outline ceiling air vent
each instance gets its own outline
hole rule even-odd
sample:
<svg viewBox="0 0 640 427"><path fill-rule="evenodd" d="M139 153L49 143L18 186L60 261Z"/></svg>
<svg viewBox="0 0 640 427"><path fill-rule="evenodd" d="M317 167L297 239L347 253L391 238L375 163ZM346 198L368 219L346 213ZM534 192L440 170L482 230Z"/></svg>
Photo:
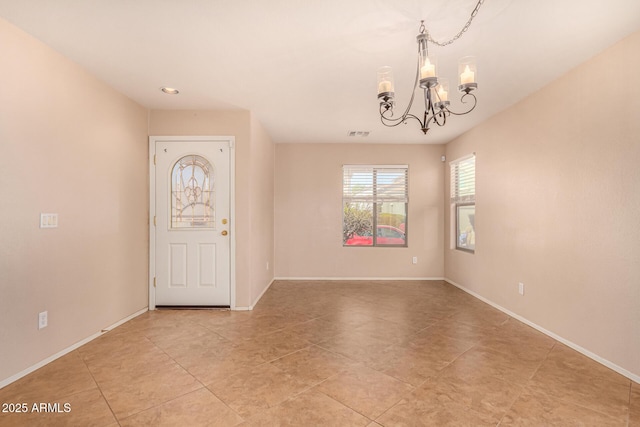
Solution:
<svg viewBox="0 0 640 427"><path fill-rule="evenodd" d="M370 131L348 131L348 136L351 137L367 137L370 133Z"/></svg>

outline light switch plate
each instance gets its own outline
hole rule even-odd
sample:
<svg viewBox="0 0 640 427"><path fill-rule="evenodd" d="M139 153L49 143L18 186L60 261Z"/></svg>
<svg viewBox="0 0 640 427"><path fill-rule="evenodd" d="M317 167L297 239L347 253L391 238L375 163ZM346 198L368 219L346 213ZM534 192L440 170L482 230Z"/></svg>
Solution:
<svg viewBox="0 0 640 427"><path fill-rule="evenodd" d="M40 228L57 228L58 226L58 214L56 213L41 213L40 218Z"/></svg>

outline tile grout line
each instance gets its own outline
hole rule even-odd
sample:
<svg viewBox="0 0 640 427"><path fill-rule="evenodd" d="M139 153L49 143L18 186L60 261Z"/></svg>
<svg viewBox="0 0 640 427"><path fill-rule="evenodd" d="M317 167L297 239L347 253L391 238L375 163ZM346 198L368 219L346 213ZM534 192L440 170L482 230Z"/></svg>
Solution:
<svg viewBox="0 0 640 427"><path fill-rule="evenodd" d="M368 424L372 423L370 422L375 422L375 419L373 419L347 404L336 399L320 390L316 390L317 392L322 394L328 398L349 409L356 413L361 415L366 418L369 422ZM316 386L328 380L330 378L327 378L321 382L316 385Z"/></svg>
<svg viewBox="0 0 640 427"><path fill-rule="evenodd" d="M103 391L90 368L89 367L87 363L81 355L79 352L78 357L81 359L87 370L91 376L102 398L106 404L114 419L118 425L119 426L121 426L119 418L116 415L111 405L104 394Z"/></svg>
<svg viewBox="0 0 640 427"><path fill-rule="evenodd" d="M627 427L629 427L631 422L631 404L632 392L633 384L634 383L630 382L629 387L629 393L628 406L627 423Z"/></svg>
<svg viewBox="0 0 640 427"><path fill-rule="evenodd" d="M605 413L593 408L585 406L580 403L567 400L561 397L556 397L559 401L585 409L592 411L610 418L615 419L615 417L610 414ZM559 343L559 342L555 340L554 344L548 352L546 356L540 363L536 370L527 381L527 384L533 379L538 372L542 366L544 362L548 360L549 356ZM545 391L543 393L550 398L553 398L553 396L548 395ZM626 408L630 410L630 404ZM629 382L631 387L631 381ZM629 415L629 411L627 417L627 419ZM527 387L525 384L525 388Z"/></svg>
<svg viewBox="0 0 640 427"><path fill-rule="evenodd" d="M158 407L194 392L203 388L205 388L204 384L200 381L181 365L170 355L166 351L160 347L143 331L139 331L148 342L152 344L154 348L158 350L162 353L166 355L171 361L182 369L197 382L202 386L195 390L190 391L174 397L170 399L128 415L122 419L122 421L146 411L157 408ZM121 420L117 417L116 418L119 424ZM187 322L193 323L188 320Z"/></svg>
<svg viewBox="0 0 640 427"><path fill-rule="evenodd" d="M173 357L155 343L145 334L145 338L150 341L153 345L155 347L163 353L196 381L202 386L195 390L190 391L158 404L151 407L125 417L125 419L131 417L148 410L156 408L195 392L204 389L206 390L214 396L230 410L244 420L244 417L240 416L237 412L230 407L211 390ZM212 333L221 336L214 331L213 331L198 323L188 319L187 322L203 327Z"/></svg>
<svg viewBox="0 0 640 427"><path fill-rule="evenodd" d="M548 359L549 355L557 343L554 339L553 345L549 349L536 368L531 375L522 386L518 395L504 412L497 425L499 427L504 419L516 403L524 393L527 388L528 383L530 382L537 373L545 361Z"/></svg>

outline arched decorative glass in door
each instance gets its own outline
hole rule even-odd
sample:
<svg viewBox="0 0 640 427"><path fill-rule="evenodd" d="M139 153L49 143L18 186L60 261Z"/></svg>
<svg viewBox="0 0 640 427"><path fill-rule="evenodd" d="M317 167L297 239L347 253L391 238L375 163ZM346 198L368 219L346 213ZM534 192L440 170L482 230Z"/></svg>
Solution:
<svg viewBox="0 0 640 427"><path fill-rule="evenodd" d="M198 155L188 155L177 161L171 171L171 228L213 228L215 224L215 200L214 195L215 189L214 168L206 158Z"/></svg>

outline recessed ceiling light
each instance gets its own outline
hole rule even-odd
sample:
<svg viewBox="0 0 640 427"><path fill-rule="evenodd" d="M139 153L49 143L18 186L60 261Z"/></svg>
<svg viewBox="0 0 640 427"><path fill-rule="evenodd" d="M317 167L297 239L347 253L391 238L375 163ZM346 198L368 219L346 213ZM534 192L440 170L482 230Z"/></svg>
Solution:
<svg viewBox="0 0 640 427"><path fill-rule="evenodd" d="M174 95L179 93L179 90L174 88L166 87L162 87L161 89L164 93L169 94L170 94Z"/></svg>

